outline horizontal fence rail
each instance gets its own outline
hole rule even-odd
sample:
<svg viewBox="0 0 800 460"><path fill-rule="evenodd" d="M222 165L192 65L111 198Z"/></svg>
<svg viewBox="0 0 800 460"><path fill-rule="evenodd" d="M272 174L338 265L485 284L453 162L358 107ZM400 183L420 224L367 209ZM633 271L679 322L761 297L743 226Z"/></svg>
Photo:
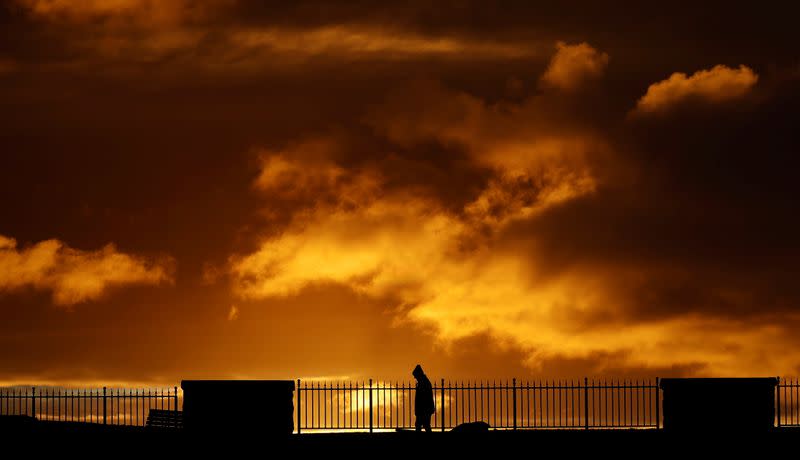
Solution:
<svg viewBox="0 0 800 460"><path fill-rule="evenodd" d="M56 387L10 387L0 389L0 416L15 415L31 416L44 421L79 422L110 425L145 426L150 409L156 409L177 411L181 404L182 397L177 388L141 388L135 389L105 388L80 389Z"/></svg>
<svg viewBox="0 0 800 460"><path fill-rule="evenodd" d="M796 378L789 378L781 380L777 388L776 395L776 426L793 427L800 426L800 381Z"/></svg>
<svg viewBox="0 0 800 460"><path fill-rule="evenodd" d="M490 381L456 382L441 380L433 384L436 409L431 419L432 429L443 431L464 423L483 421L495 429L579 429L602 428L658 428L660 424L661 393L658 386L658 379L644 380L584 380L519 381ZM303 382L298 379L296 399L296 432L341 430L364 431L410 429L415 427L414 402L416 385L412 382Z"/></svg>

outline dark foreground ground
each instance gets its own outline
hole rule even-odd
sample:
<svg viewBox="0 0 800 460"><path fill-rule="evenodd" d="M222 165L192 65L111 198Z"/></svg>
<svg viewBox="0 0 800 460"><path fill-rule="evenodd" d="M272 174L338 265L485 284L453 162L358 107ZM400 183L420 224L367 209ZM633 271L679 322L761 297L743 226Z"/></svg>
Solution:
<svg viewBox="0 0 800 460"><path fill-rule="evenodd" d="M294 435L275 439L258 432L240 433L215 432L196 434L179 431L158 431L129 427L108 427L75 423L0 419L0 443L8 448L19 447L19 452L37 457L48 455L58 457L107 458L111 456L157 458L283 458L319 456L323 458L360 458L403 457L441 459L458 458L592 458L597 459L616 458L760 458L790 455L800 449L800 430L783 429L760 433L726 430L677 434L653 430L494 431L467 434L446 432L424 433L405 432L383 433L335 433Z"/></svg>

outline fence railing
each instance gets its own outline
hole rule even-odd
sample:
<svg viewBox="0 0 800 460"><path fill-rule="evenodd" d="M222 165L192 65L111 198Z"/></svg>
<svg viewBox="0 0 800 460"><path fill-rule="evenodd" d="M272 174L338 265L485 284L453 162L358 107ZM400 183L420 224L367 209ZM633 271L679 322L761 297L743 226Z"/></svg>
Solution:
<svg viewBox="0 0 800 460"><path fill-rule="evenodd" d="M444 431L466 422L485 421L494 429L570 429L659 428L661 424L661 392L658 385L659 379L632 380L604 379L600 380L585 378L578 380L516 381L469 381L454 382L441 379L433 383L436 410L431 419L432 429ZM368 380L357 382L305 382L298 380L295 396L295 430L299 433L307 431L379 431L414 428L414 410L415 386L413 382L387 382ZM91 423L113 425L144 426L150 409L179 410L182 406L182 394L178 388L140 388L136 389L102 388L82 389L54 387L17 387L0 388L0 415L28 415L41 420ZM800 427L800 379L784 378L779 381L775 396L775 427Z"/></svg>
<svg viewBox="0 0 800 460"><path fill-rule="evenodd" d="M181 406L178 388L150 388L128 389L107 388L79 389L48 387L12 387L0 389L0 415L25 415L48 421L79 422L112 425L144 426L150 409L177 410Z"/></svg>
<svg viewBox="0 0 800 460"><path fill-rule="evenodd" d="M431 428L443 431L463 423L482 421L497 429L580 429L603 428L658 428L660 424L660 392L657 379L645 380L583 380L535 381L447 382L443 379L433 384L436 411L431 419ZM371 380L360 382L297 382L296 409L296 431L343 430L364 431L410 429L415 427L414 405L415 387L412 382L375 382Z"/></svg>
<svg viewBox="0 0 800 460"><path fill-rule="evenodd" d="M795 378L781 379L776 391L776 426L781 427L793 427L800 426L800 380Z"/></svg>

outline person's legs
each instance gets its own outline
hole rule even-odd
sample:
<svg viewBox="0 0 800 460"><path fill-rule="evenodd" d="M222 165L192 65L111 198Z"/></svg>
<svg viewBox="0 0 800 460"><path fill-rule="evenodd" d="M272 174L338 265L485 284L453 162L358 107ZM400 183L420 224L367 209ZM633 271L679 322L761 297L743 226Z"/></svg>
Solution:
<svg viewBox="0 0 800 460"><path fill-rule="evenodd" d="M417 416L415 419L415 431L419 432L420 431L422 426L422 422L421 417Z"/></svg>
<svg viewBox="0 0 800 460"><path fill-rule="evenodd" d="M425 417L423 421L423 425L427 433L432 431L431 424L431 415L429 415Z"/></svg>

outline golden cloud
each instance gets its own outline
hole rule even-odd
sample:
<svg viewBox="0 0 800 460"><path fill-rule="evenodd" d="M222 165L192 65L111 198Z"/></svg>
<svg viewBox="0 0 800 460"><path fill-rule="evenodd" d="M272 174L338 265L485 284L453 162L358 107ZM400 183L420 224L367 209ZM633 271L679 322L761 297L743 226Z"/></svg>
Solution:
<svg viewBox="0 0 800 460"><path fill-rule="evenodd" d="M503 103L489 104L476 97L427 83L414 87L414 98L401 91L387 98L385 106L363 119L369 126L398 146L411 149L431 141L459 150L473 166L491 171L487 181L474 185L478 192L456 209L423 188L390 186L384 170L362 166L344 166L335 161L348 146L333 139L299 142L279 151L263 151L261 173L253 185L273 202L290 201L302 202L282 231L265 235L257 250L229 258L234 293L243 298L254 299L294 296L314 284L337 284L384 303L397 321L432 328L443 346L474 336L491 336L498 344L509 343L527 352L527 365L533 369L557 359L594 359L598 356L618 356L622 365L640 368L669 368L680 364L714 374L771 373L796 366L800 353L770 354L771 347L790 338L791 329L769 321L746 325L741 319L699 314L687 309L665 316L641 314L643 300L630 292L644 293L654 278L665 283L679 275L657 265L596 264L580 260L554 268L542 254L547 251L534 233L520 234L518 223L534 228L562 205L594 195L604 178L596 176L591 165L595 158L611 155L609 144L599 135L563 121L547 102L535 96L518 104ZM425 100L424 111L414 101Z"/></svg>
<svg viewBox="0 0 800 460"><path fill-rule="evenodd" d="M609 57L607 53L600 52L585 42L575 45L570 45L559 41L556 46L557 52L552 58L545 73L540 77L543 85L569 91L577 89L587 81L602 76L609 62Z"/></svg>
<svg viewBox="0 0 800 460"><path fill-rule="evenodd" d="M92 0L80 1L58 0L15 0L39 20L79 26L81 33L64 37L65 43L74 49L72 60L58 65L74 69L94 64L97 59L122 63L161 62L165 59L181 67L214 72L243 73L301 65L312 59L356 60L361 59L400 60L419 58L504 60L528 58L541 55L544 50L540 44L528 41L476 39L471 37L421 34L410 31L357 23L348 23L293 27L280 24L250 25L222 20L236 15L236 2L232 0Z"/></svg>
<svg viewBox="0 0 800 460"><path fill-rule="evenodd" d="M554 101L532 96L518 104L502 102L489 104L470 94L446 89L434 82L417 82L407 91L399 91L388 98L384 107L368 116L365 122L395 143L409 148L431 140L449 146L456 146L467 149L474 163L494 170L500 175L525 175L540 178L556 175L581 176L584 183L591 182L588 161L607 155L610 149L603 137L583 127L574 127L569 120L561 119L553 110ZM413 100L424 100L424 108L420 108Z"/></svg>
<svg viewBox="0 0 800 460"><path fill-rule="evenodd" d="M721 103L741 98L749 93L758 80L758 75L749 67L742 65L737 69L732 68L722 65L718 65L709 70L700 70L689 76L680 72L673 73L668 79L650 85L646 93L638 102L634 113L645 114L662 112L688 100L700 100L710 103Z"/></svg>
<svg viewBox="0 0 800 460"><path fill-rule="evenodd" d="M174 262L170 259L150 260L140 257L118 252L114 244L109 244L97 251L83 251L70 248L60 241L54 239L42 241L28 248L20 249L14 239L0 235L0 291L11 291L20 289L28 286L52 291L54 304L66 307L79 303L100 298L110 287L136 284L153 285L172 282L172 273Z"/></svg>
<svg viewBox="0 0 800 460"><path fill-rule="evenodd" d="M402 312L400 320L435 325L443 342L491 331L505 340L522 338L515 328L501 333L505 324L531 308L531 278L536 270L529 258L520 252L508 252L499 247L499 235L514 222L533 218L560 204L594 192L596 184L585 158L606 147L589 134L574 131L552 132L546 138L530 122L540 110L527 107L512 111L487 105L469 95L433 88L432 98L425 98L428 110L420 113L417 125L410 122L389 103L386 117L370 117L373 127L396 141L411 142L433 136L443 141L465 144L476 167L492 169L493 175L473 200L466 202L460 210L449 209L434 196L416 189L390 188L379 168L345 168L333 161L344 147L333 140L315 140L294 144L281 151L262 151L262 169L253 186L270 199L311 202L301 211L297 211L280 234L266 237L257 251L229 259L235 294L248 299L291 296L316 283L340 283L370 297L391 299Z"/></svg>
<svg viewBox="0 0 800 460"><path fill-rule="evenodd" d="M236 295L249 299L293 296L314 283L346 285L358 293L384 301L398 321L433 326L442 345L486 333L501 343L509 341L528 352L527 365L534 370L545 361L559 358L588 359L601 353L625 356L626 365L653 368L700 362L708 365L704 370L718 375L792 368L800 357L799 353L774 354L765 352L787 334L785 330L770 324L744 326L735 319L715 318L688 313L663 319L632 320L623 314L631 302L625 291L639 287L650 269L629 270L613 267L576 266L564 271L553 272L529 247L511 247L503 242L503 231L516 221L532 219L561 202L593 192L591 188L573 188L568 179L556 186L570 190L564 194L517 182L514 178L502 177L491 180L484 191L460 212L449 211L433 198L402 191L366 196L352 207L318 203L298 215L280 235L266 239L255 252L230 259ZM372 176L350 181L382 184L374 172L344 172L338 169L302 168L310 177L299 180L298 185L344 174ZM740 343L752 344L744 350Z"/></svg>
<svg viewBox="0 0 800 460"><path fill-rule="evenodd" d="M471 59L517 59L540 55L542 50L537 44L481 40L450 36L426 36L403 31L395 31L345 24L304 29L272 27L266 28L236 30L231 36L231 42L237 49L260 50L269 54L281 54L305 57L325 55L353 58L366 57L376 57L382 59L398 59L423 56L445 57Z"/></svg>
<svg viewBox="0 0 800 460"><path fill-rule="evenodd" d="M377 193L379 186L377 178L372 173L354 174L350 171L333 163L330 158L339 148L338 144L332 139L317 138L291 145L281 151L261 151L259 155L262 163L260 173L254 184L257 190L270 196L285 201L306 201L310 199L335 196L337 202L347 204L364 202ZM308 170L312 164L313 171Z"/></svg>
<svg viewBox="0 0 800 460"><path fill-rule="evenodd" d="M456 210L446 206L435 195L416 188L389 187L384 173L376 167L343 167L334 161L346 147L333 139L299 142L281 151L262 151L262 169L253 186L272 201L305 201L307 205L295 213L282 232L265 237L258 251L229 259L235 294L248 299L293 296L314 283L337 283L374 298L385 299L400 310L399 320L435 326L443 343L486 332L533 347L525 338L541 327L553 327L558 315L551 315L554 305L577 292L572 284L537 285L536 275L548 272L523 252L503 249L501 234L516 222L532 219L565 202L594 193L597 183L589 165L591 157L608 154L608 147L597 135L547 119L548 105L535 98L519 104L490 105L475 97L425 82L413 87L415 99L401 92L390 97L382 109L370 114L364 122L396 144L410 147L431 140L461 147L474 167L491 170L491 178L479 187L478 193ZM407 105L409 100L425 100L425 109ZM541 342L538 347L555 352Z"/></svg>

